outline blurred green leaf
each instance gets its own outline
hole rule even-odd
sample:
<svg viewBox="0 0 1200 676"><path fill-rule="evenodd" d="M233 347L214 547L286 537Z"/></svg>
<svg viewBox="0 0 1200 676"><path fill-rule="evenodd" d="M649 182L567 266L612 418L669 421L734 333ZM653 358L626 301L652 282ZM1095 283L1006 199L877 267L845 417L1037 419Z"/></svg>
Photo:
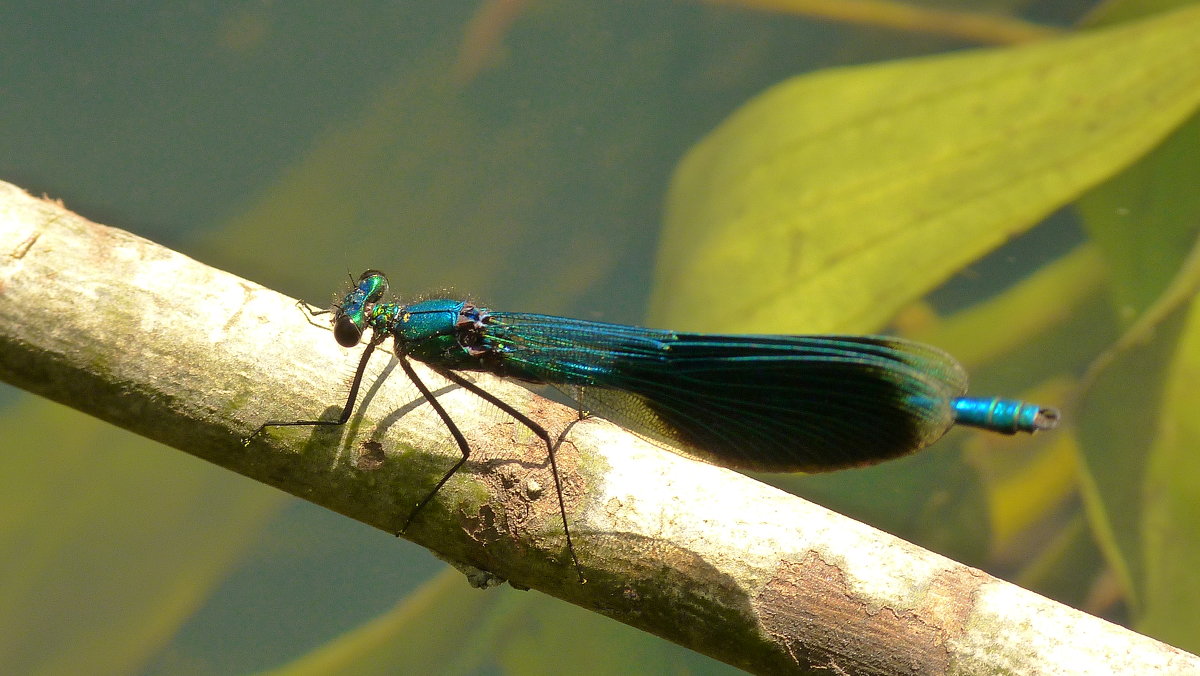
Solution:
<svg viewBox="0 0 1200 676"><path fill-rule="evenodd" d="M741 673L735 669L607 618L535 592L524 592L507 587L485 590L472 589L458 571L448 568L388 613L272 673L281 676L316 676L322 674L371 674L416 673L460 674L499 671L515 674L558 674L566 672L585 672L591 674L668 673Z"/></svg>
<svg viewBox="0 0 1200 676"><path fill-rule="evenodd" d="M1107 261L1111 272L1111 300L1127 333L1111 351L1101 355L1092 371L1100 374L1084 402L1080 418L1088 513L1103 550L1129 595L1136 627L1191 651L1200 648L1200 626L1193 609L1200 604L1200 590L1192 575L1200 556L1194 537L1200 527L1200 511L1196 511L1195 448L1200 445L1200 430L1194 429L1194 395L1197 347L1194 294L1200 287L1200 274L1195 261L1200 223L1200 196L1195 189L1196 152L1200 145L1200 118L1193 118L1156 150L1127 171L1089 193L1077 206L1085 227Z"/></svg>
<svg viewBox="0 0 1200 676"><path fill-rule="evenodd" d="M1036 527L1068 499L1077 493L1077 440L1068 428L1049 435L1041 435L1034 441L1006 438L995 435L973 434L967 449L975 466L979 467L986 484L993 538L991 545L996 552L1010 549L1032 529ZM1022 398L1034 401L1046 401L1047 391L1022 394Z"/></svg>
<svg viewBox="0 0 1200 676"><path fill-rule="evenodd" d="M1142 486L1143 506L1140 526L1144 576L1141 613L1136 622L1138 629L1189 651L1200 651L1200 577L1195 572L1200 569L1200 469L1200 415L1200 391L1195 386L1200 380L1200 303L1193 302L1184 319L1179 341L1168 370L1161 408Z"/></svg>
<svg viewBox="0 0 1200 676"><path fill-rule="evenodd" d="M1152 419L1163 406L1163 386L1179 336L1183 313L1178 311L1157 326L1152 342L1137 345L1118 354L1110 365L1097 377L1080 406L1077 421L1081 443L1083 488L1090 521L1103 551L1116 572L1134 609L1141 609L1145 576L1142 529L1146 479L1146 465L1154 439Z"/></svg>
<svg viewBox="0 0 1200 676"><path fill-rule="evenodd" d="M968 369L997 359L1063 321L1064 317L1101 289L1107 275L1104 261L1094 246L1082 245L1073 251L1014 284L1003 292L953 315L904 332L906 337L952 350L956 358Z"/></svg>
<svg viewBox="0 0 1200 676"><path fill-rule="evenodd" d="M1200 284L1199 248L1194 248L1169 285L1113 348L1099 356L1086 381L1090 386L1080 409L1079 424L1083 454L1084 494L1092 527L1108 560L1121 581L1134 613L1135 624L1142 630L1189 650L1200 648L1200 621L1194 613L1200 594L1193 572L1200 555L1195 536L1199 524L1196 448L1200 443L1200 427L1196 426L1194 385L1200 348L1200 311L1195 300Z"/></svg>
<svg viewBox="0 0 1200 676"><path fill-rule="evenodd" d="M1200 148L1200 117L1194 117L1175 132L1159 147L1128 170L1088 193L1076 205L1090 237L1099 247L1111 271L1113 300L1119 316L1128 324L1155 301L1171 281L1200 231L1200 192L1197 188L1197 153Z"/></svg>
<svg viewBox="0 0 1200 676"><path fill-rule="evenodd" d="M236 271L275 287L313 294L308 300L322 303L345 277L369 266L387 270L398 293L409 297L438 290L520 305L521 309L565 313L596 286L607 284L606 292L630 294L639 316L647 274L629 261L630 244L649 239L642 214L656 212L662 189L637 172L668 169L663 140L675 132L668 109L674 101L663 89L676 86L672 38L678 30L679 10L666 5L641 7L634 22L627 7L598 3L546 3L511 27L522 32L512 40L525 63L485 73L467 84L452 77L462 26L428 41L429 46L389 73L385 84L364 103L356 116L334 125L253 201L207 236L205 245ZM620 87L595 82L600 66L605 79ZM450 10L428 9L439 16Z"/></svg>
<svg viewBox="0 0 1200 676"><path fill-rule="evenodd" d="M0 558L0 626L0 664L14 673L126 674L141 668L199 606L248 547L284 497L280 492L47 401L30 398L3 412L6 450L0 463L0 551L17 554Z"/></svg>
<svg viewBox="0 0 1200 676"><path fill-rule="evenodd" d="M1097 5L1081 23L1087 26L1107 25L1125 22L1168 11L1193 3L1195 0L1108 0Z"/></svg>
<svg viewBox="0 0 1200 676"><path fill-rule="evenodd" d="M270 672L282 676L301 676L323 674L393 674L403 665L408 673L470 674L488 660L488 646L479 640L479 634L502 601L502 595L471 588L457 570L447 568L417 591L407 597L390 612L357 629L344 633L333 641L290 664Z"/></svg>
<svg viewBox="0 0 1200 676"><path fill-rule="evenodd" d="M1057 29L1005 16L999 6L1017 4L1009 2L973 3L968 11L957 11L935 7L932 3L897 2L892 0L856 0L850 3L843 0L711 0L745 8L813 16L833 21L841 21L916 33L940 34L973 43L994 44L1008 44L1043 39L1059 33Z"/></svg>
<svg viewBox="0 0 1200 676"><path fill-rule="evenodd" d="M676 175L668 205L652 311L654 322L682 329L777 332L875 331L901 307L947 279L951 274L1135 160L1196 110L1200 90L1200 5L1137 23L1033 45L826 71L785 82L745 105L690 151Z"/></svg>
<svg viewBox="0 0 1200 676"><path fill-rule="evenodd" d="M944 442L916 454L878 465L839 472L804 475L780 475L759 477L768 482L834 510L959 561L978 565L982 563L990 545L990 520L987 513L988 497L979 476L966 465L956 444Z"/></svg>
<svg viewBox="0 0 1200 676"><path fill-rule="evenodd" d="M621 676L632 674L738 674L742 671L596 613L536 594L528 600L529 614L518 625L522 631L501 633L495 646L498 662L504 673L553 676L565 673L585 673L600 676Z"/></svg>
<svg viewBox="0 0 1200 676"><path fill-rule="evenodd" d="M1025 566L1015 582L1027 589L1034 589L1060 602L1092 612L1098 610L1083 607L1092 588L1105 571L1104 560L1098 551L1083 515L1076 513L1048 546L1032 561Z"/></svg>

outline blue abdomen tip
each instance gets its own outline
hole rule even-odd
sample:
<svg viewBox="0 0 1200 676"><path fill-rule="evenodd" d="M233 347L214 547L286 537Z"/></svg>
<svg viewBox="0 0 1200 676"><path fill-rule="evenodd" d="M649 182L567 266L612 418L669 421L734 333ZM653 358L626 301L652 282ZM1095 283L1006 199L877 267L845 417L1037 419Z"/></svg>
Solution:
<svg viewBox="0 0 1200 676"><path fill-rule="evenodd" d="M1031 403L1013 399L960 397L953 401L956 424L980 428L1000 433L1013 434L1020 432L1033 432L1057 427L1060 415L1056 409L1042 407Z"/></svg>

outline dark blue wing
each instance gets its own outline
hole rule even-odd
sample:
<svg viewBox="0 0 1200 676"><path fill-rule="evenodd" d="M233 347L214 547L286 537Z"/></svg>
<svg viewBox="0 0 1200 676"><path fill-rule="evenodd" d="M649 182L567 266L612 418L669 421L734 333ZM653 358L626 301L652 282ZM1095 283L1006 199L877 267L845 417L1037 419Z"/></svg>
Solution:
<svg viewBox="0 0 1200 676"><path fill-rule="evenodd" d="M688 334L532 314L497 312L488 317L485 342L501 356L505 375L556 385L585 408L632 430L729 467L767 471L822 471L877 462L914 451L939 439L954 422L953 400L966 391L966 374L952 357L931 346L887 336L804 336Z"/></svg>

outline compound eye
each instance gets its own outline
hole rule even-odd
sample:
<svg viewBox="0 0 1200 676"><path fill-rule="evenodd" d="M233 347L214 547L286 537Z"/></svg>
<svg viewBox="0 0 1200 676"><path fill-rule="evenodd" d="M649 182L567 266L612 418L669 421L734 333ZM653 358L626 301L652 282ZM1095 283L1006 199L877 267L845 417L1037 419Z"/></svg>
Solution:
<svg viewBox="0 0 1200 676"><path fill-rule="evenodd" d="M388 282L386 276L378 270L370 269L361 274L357 284L357 288L365 292L365 302L370 303L378 301L388 289Z"/></svg>
<svg viewBox="0 0 1200 676"><path fill-rule="evenodd" d="M349 316L343 315L337 318L334 327L334 334L335 338L340 345L344 347L355 347L359 342L362 335L362 330Z"/></svg>

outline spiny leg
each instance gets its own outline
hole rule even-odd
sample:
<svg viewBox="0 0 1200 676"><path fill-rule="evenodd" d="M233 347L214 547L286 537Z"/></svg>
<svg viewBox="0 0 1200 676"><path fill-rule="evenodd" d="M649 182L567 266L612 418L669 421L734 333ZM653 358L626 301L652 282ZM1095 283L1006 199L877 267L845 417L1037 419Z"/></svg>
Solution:
<svg viewBox="0 0 1200 676"><path fill-rule="evenodd" d="M456 441L462 456L458 462L446 472L427 495L419 501L406 520L401 528L396 534L398 536L406 532L415 517L430 501L450 478L463 466L470 456L470 446L465 437L448 413L430 390L418 376L406 356L398 356L398 360L406 374L441 419Z"/></svg>
<svg viewBox="0 0 1200 676"><path fill-rule="evenodd" d="M557 496L568 551L578 575L580 583L586 583L574 547L566 512L561 479L556 460L556 452L572 427L587 416L583 413L560 434L557 440L552 441L546 429L512 406L463 377L449 370L434 368L436 372L492 404L528 428L546 444ZM446 481L448 474L437 487ZM461 461L451 472L461 465Z"/></svg>
<svg viewBox="0 0 1200 676"><path fill-rule="evenodd" d="M548 451L548 455L550 462L565 535L570 555L575 567L581 584L586 583L573 546L567 519L561 479L556 460L556 455L559 448L566 439L575 425L591 415L579 409L577 418L569 423L560 433L558 437Z"/></svg>
<svg viewBox="0 0 1200 676"><path fill-rule="evenodd" d="M248 446L252 440L269 427L300 426L337 426L344 425L350 418L369 358L380 341L373 339L366 347L361 358L351 385L347 401L338 420L307 420L285 421L267 421L262 424L250 435L243 439L243 445Z"/></svg>
<svg viewBox="0 0 1200 676"><path fill-rule="evenodd" d="M301 300L297 300L296 305L305 313L308 323L324 330L329 331L330 327L328 323L316 323L313 318L323 315L332 313L337 308L331 309L321 308L305 301Z"/></svg>

